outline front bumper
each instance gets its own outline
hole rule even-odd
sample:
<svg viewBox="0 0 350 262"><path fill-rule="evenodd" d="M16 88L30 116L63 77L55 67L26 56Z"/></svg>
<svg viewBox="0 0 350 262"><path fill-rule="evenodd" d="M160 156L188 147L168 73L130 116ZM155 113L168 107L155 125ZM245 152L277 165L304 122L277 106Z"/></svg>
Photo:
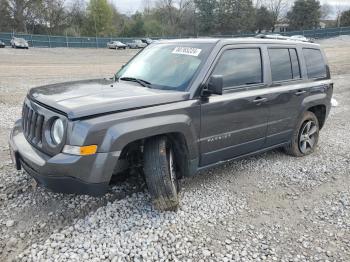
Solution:
<svg viewBox="0 0 350 262"><path fill-rule="evenodd" d="M27 141L23 133L20 120L15 123L10 136L9 144L12 157L18 170L22 168L30 175L41 185L55 192L81 194L85 194L97 196L106 193L108 189L108 185L119 156L118 152L104 153L98 153L88 156L78 156L61 153L54 156L50 156L38 150Z"/></svg>

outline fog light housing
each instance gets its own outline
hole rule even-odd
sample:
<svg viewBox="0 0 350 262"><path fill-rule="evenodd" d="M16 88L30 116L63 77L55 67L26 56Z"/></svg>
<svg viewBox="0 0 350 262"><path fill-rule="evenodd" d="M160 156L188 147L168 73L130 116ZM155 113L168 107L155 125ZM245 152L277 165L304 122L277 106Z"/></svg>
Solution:
<svg viewBox="0 0 350 262"><path fill-rule="evenodd" d="M83 156L92 155L96 153L97 151L97 145L81 146L79 146L65 145L62 152L66 154L76 155Z"/></svg>

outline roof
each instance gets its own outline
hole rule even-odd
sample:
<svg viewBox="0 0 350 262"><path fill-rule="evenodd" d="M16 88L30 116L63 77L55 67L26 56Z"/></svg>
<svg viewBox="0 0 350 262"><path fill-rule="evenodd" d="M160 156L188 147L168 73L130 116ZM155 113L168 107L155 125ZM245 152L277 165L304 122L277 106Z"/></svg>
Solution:
<svg viewBox="0 0 350 262"><path fill-rule="evenodd" d="M313 43L300 41L296 39L295 40L283 39L267 39L251 37L243 37L239 38L197 38L181 39L163 40L160 42L165 43L214 43L212 44L221 42L223 44L272 44L291 45L300 44L313 46L317 46L318 47L320 45Z"/></svg>

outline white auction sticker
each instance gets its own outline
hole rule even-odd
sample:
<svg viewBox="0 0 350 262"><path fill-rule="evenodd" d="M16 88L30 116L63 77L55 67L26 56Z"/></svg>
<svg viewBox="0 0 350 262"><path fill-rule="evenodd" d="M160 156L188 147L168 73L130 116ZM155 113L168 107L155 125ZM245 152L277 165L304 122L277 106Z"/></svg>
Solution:
<svg viewBox="0 0 350 262"><path fill-rule="evenodd" d="M198 56L202 50L197 48L187 47L176 47L173 51L172 53L174 54L178 54L194 56Z"/></svg>

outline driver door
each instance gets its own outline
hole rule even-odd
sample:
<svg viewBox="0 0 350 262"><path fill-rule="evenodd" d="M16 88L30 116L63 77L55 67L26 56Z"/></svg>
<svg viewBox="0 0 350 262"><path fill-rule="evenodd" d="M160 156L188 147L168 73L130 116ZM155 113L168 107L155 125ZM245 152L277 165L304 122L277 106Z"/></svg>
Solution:
<svg viewBox="0 0 350 262"><path fill-rule="evenodd" d="M200 166L208 166L217 162L227 160L262 149L265 141L267 132L268 114L267 98L264 93L264 88L263 51L257 46L252 46L248 48L226 48L221 54L211 75L222 75L224 82L224 89L222 95L211 95L206 99L202 99L201 110L201 136L200 143L201 155Z"/></svg>

